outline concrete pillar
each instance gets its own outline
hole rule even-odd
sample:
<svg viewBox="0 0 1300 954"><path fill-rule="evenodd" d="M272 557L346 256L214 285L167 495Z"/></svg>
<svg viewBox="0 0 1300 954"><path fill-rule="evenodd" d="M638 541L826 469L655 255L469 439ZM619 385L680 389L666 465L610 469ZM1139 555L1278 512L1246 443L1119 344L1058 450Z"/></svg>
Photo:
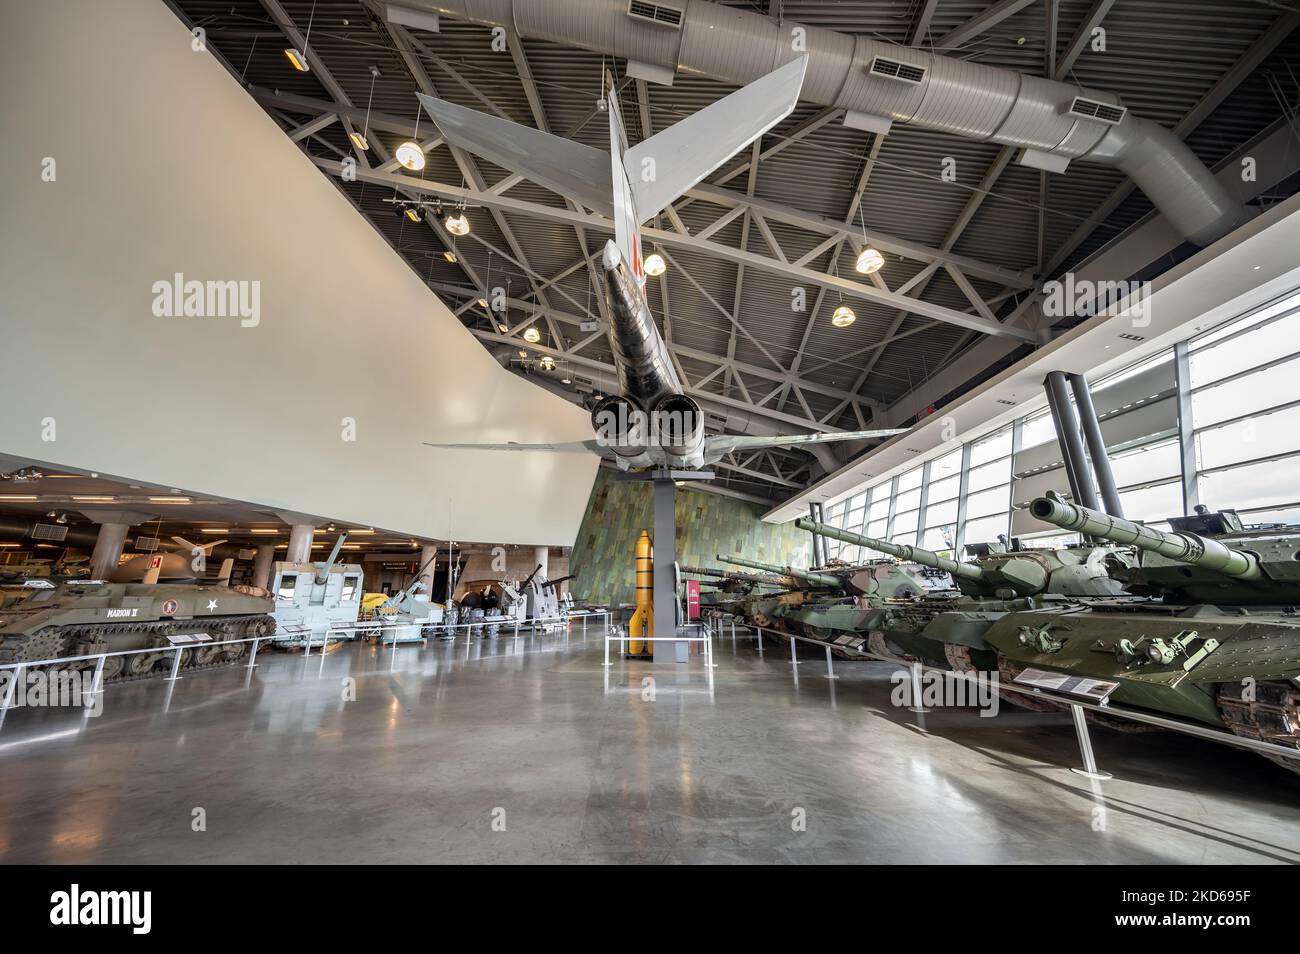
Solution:
<svg viewBox="0 0 1300 954"><path fill-rule="evenodd" d="M534 558L534 566L540 564L541 568L538 574L538 579L545 579L549 578L549 547L545 546L535 547Z"/></svg>
<svg viewBox="0 0 1300 954"><path fill-rule="evenodd" d="M90 561L90 579L106 580L119 563L123 551L126 538L130 529L130 523L103 522L100 526Z"/></svg>
<svg viewBox="0 0 1300 954"><path fill-rule="evenodd" d="M420 567L424 567L419 576L424 585L422 592L429 595L432 600L433 582L436 566L436 555L439 548L433 544L428 544L422 547L420 555Z"/></svg>
<svg viewBox="0 0 1300 954"><path fill-rule="evenodd" d="M298 524L292 526L288 543L287 561L295 563L311 563L311 552L313 540L314 526L310 524Z"/></svg>
<svg viewBox="0 0 1300 954"><path fill-rule="evenodd" d="M270 543L257 546L253 569L252 585L264 588L269 586L275 547Z"/></svg>

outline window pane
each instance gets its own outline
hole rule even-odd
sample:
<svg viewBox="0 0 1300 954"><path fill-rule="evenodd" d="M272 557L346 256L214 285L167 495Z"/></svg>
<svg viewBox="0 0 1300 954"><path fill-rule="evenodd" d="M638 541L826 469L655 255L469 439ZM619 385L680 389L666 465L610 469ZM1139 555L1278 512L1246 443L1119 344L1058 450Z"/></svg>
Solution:
<svg viewBox="0 0 1300 954"><path fill-rule="evenodd" d="M975 467L1011 454L1012 440L1012 433L1010 428L1005 428L997 433L976 442L972 448L971 459L971 466Z"/></svg>
<svg viewBox="0 0 1300 954"><path fill-rule="evenodd" d="M856 532L860 532L864 521L865 509L859 509L850 512L845 518L844 529Z"/></svg>
<svg viewBox="0 0 1300 954"><path fill-rule="evenodd" d="M1284 463L1264 462L1198 476L1200 500L1212 509L1232 509L1241 510L1300 502L1300 488L1296 487L1295 468Z"/></svg>
<svg viewBox="0 0 1300 954"><path fill-rule="evenodd" d="M1295 358L1275 366L1192 394L1193 423L1198 428L1300 399L1300 358Z"/></svg>
<svg viewBox="0 0 1300 954"><path fill-rule="evenodd" d="M890 497L888 493L882 493L879 499L872 502L869 508L869 520L885 519L888 515Z"/></svg>
<svg viewBox="0 0 1300 954"><path fill-rule="evenodd" d="M896 515L893 528L895 535L902 534L914 533L917 527L919 511L912 510L907 512Z"/></svg>
<svg viewBox="0 0 1300 954"><path fill-rule="evenodd" d="M955 475L938 481L932 481L929 489L928 500L932 502L937 502L956 498L960 490L960 475Z"/></svg>
<svg viewBox="0 0 1300 954"><path fill-rule="evenodd" d="M1180 450L1177 440L1174 440L1143 448L1112 458L1112 468L1117 486L1128 486L1181 475Z"/></svg>
<svg viewBox="0 0 1300 954"><path fill-rule="evenodd" d="M931 550L949 556L953 547L953 532L951 527L926 529L921 545L925 549Z"/></svg>
<svg viewBox="0 0 1300 954"><path fill-rule="evenodd" d="M1020 538L1021 546L1027 549L1060 549L1080 541L1080 535L1076 533L1056 533L1029 538L1025 537Z"/></svg>
<svg viewBox="0 0 1300 954"><path fill-rule="evenodd" d="M974 493L997 485L1006 482L1010 479L1010 460L1003 460L972 469L969 476L968 493Z"/></svg>
<svg viewBox="0 0 1300 954"><path fill-rule="evenodd" d="M1180 481L1174 481L1169 483L1130 491L1122 492L1120 498L1126 519L1149 522L1183 514L1183 506Z"/></svg>
<svg viewBox="0 0 1300 954"><path fill-rule="evenodd" d="M1208 469L1252 459L1282 454L1300 449L1300 405L1270 414L1257 416L1210 430L1199 432L1196 436L1199 468Z"/></svg>
<svg viewBox="0 0 1300 954"><path fill-rule="evenodd" d="M1038 416L1027 419L1022 423L1022 450L1043 444L1056 438L1054 426L1050 413L1044 413Z"/></svg>
<svg viewBox="0 0 1300 954"><path fill-rule="evenodd" d="M1242 329L1225 336L1212 347L1204 347L1190 354L1191 383L1194 388L1257 366L1282 355L1300 350L1300 312L1265 325Z"/></svg>
<svg viewBox="0 0 1300 954"><path fill-rule="evenodd" d="M1008 533L1009 523L1009 514L1005 513L998 515L967 521L964 540L967 544L996 542L999 535L1004 535Z"/></svg>
<svg viewBox="0 0 1300 954"><path fill-rule="evenodd" d="M887 529L887 519L881 519L869 523L864 535L878 539L884 539Z"/></svg>
<svg viewBox="0 0 1300 954"><path fill-rule="evenodd" d="M1240 514L1243 523L1247 525L1277 523L1289 525L1300 525L1300 506L1288 508L1273 509L1245 512Z"/></svg>
<svg viewBox="0 0 1300 954"><path fill-rule="evenodd" d="M932 461L930 465L930 479L932 484L938 480L954 475L958 475L960 471L962 451L960 447L953 451Z"/></svg>
<svg viewBox="0 0 1300 954"><path fill-rule="evenodd" d="M920 466L899 476L897 490L901 492L907 490L920 487L922 482L923 470Z"/></svg>
<svg viewBox="0 0 1300 954"><path fill-rule="evenodd" d="M967 518L984 516L997 512L1010 513L1010 483L1004 485L967 496Z"/></svg>
<svg viewBox="0 0 1300 954"><path fill-rule="evenodd" d="M920 488L898 494L896 506L896 511L910 510L919 507L921 494Z"/></svg>
<svg viewBox="0 0 1300 954"><path fill-rule="evenodd" d="M851 498L849 502L849 508L850 510L859 508L864 506L866 501L866 493L861 493Z"/></svg>
<svg viewBox="0 0 1300 954"><path fill-rule="evenodd" d="M927 527L934 527L944 524L955 523L957 516L958 504L957 500L953 500L927 506L925 522Z"/></svg>

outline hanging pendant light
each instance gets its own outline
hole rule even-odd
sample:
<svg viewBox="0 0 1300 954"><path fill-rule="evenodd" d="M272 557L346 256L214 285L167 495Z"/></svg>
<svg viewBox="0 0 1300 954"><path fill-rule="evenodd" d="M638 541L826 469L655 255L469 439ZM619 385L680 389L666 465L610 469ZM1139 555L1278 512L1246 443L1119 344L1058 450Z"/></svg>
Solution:
<svg viewBox="0 0 1300 954"><path fill-rule="evenodd" d="M460 212L455 214L449 215L444 219L444 226L449 233L458 236L462 236L470 233L470 224L464 213Z"/></svg>
<svg viewBox="0 0 1300 954"><path fill-rule="evenodd" d="M658 276L663 274L666 270L666 264L664 258L657 253L652 253L643 261L643 269L646 275L651 276Z"/></svg>
<svg viewBox="0 0 1300 954"><path fill-rule="evenodd" d="M860 273L870 275L880 270L884 263L883 255L871 246L865 246L858 255L855 265L856 270Z"/></svg>
<svg viewBox="0 0 1300 954"><path fill-rule="evenodd" d="M856 314L849 306L841 304L833 313L831 319L832 325L838 328L843 328L852 325L856 320Z"/></svg>
<svg viewBox="0 0 1300 954"><path fill-rule="evenodd" d="M408 140L400 144L395 151L394 156L400 165L411 171L421 171L424 167L427 160L421 147L416 142Z"/></svg>
<svg viewBox="0 0 1300 954"><path fill-rule="evenodd" d="M540 333L535 326L530 326L524 331L523 336L526 341L533 343L540 341Z"/></svg>

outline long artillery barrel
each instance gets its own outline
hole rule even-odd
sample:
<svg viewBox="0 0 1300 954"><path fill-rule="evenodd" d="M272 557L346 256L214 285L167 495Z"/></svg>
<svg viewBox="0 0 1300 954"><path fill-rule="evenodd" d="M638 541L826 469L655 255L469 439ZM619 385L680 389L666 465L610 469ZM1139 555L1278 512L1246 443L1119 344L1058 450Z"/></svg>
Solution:
<svg viewBox="0 0 1300 954"><path fill-rule="evenodd" d="M848 543L873 549L901 559L948 572L952 577L973 580L984 580L985 572L977 565L943 557L931 551L912 546L891 543L802 518L797 518L796 524L799 528Z"/></svg>
<svg viewBox="0 0 1300 954"><path fill-rule="evenodd" d="M767 564L738 557L724 557L718 554L717 558L722 562L746 567L777 575L788 576L809 585L844 589L844 580L838 576L801 570L792 567Z"/></svg>
<svg viewBox="0 0 1300 954"><path fill-rule="evenodd" d="M795 588L799 581L787 575L752 574L694 566L681 566L682 572L692 575L710 577L726 581L743 582L778 587L788 589Z"/></svg>
<svg viewBox="0 0 1300 954"><path fill-rule="evenodd" d="M567 581L576 577L578 574L571 574L552 580L548 580L540 585L544 589L554 587L559 584Z"/></svg>
<svg viewBox="0 0 1300 954"><path fill-rule="evenodd" d="M1175 533L1161 531L1082 506L1065 502L1056 494L1051 493L1030 503L1030 511L1038 519L1068 530L1078 531L1089 536L1132 545L1138 549L1157 553L1173 561L1199 566L1241 579L1255 579L1262 576L1258 561L1253 554L1227 546L1219 541L1192 533Z"/></svg>
<svg viewBox="0 0 1300 954"><path fill-rule="evenodd" d="M326 562L321 566L314 579L316 585L322 585L329 579L329 574L337 559L344 543L347 537L347 533L343 532L339 536Z"/></svg>

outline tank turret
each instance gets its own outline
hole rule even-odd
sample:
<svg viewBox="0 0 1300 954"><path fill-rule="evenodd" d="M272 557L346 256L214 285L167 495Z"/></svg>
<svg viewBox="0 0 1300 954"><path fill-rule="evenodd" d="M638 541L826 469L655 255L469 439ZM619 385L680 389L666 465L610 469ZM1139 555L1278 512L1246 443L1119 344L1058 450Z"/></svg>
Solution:
<svg viewBox="0 0 1300 954"><path fill-rule="evenodd" d="M681 566L681 572L697 576L711 577L724 583L737 583L777 587L787 589L797 588L800 582L793 577L786 575L762 574L755 574L745 573L693 566Z"/></svg>
<svg viewBox="0 0 1300 954"><path fill-rule="evenodd" d="M1119 595L1123 584L1112 576L1112 571L1128 566L1131 561L1123 552L1111 547L1048 551L991 551L974 561L955 560L916 546L896 544L800 518L795 522L800 528L949 573L963 594L976 597L994 597L1033 596L1045 593L1073 596Z"/></svg>
<svg viewBox="0 0 1300 954"><path fill-rule="evenodd" d="M1053 492L1029 504L1034 517L1061 528L1134 547L1141 553L1128 589L1134 593L1163 596L1167 602L1226 604L1291 604L1300 599L1300 577L1296 570L1296 554L1300 552L1300 537L1294 528L1245 529L1233 511L1212 511L1199 506L1195 515L1169 518L1173 531L1163 531L1066 501Z"/></svg>

